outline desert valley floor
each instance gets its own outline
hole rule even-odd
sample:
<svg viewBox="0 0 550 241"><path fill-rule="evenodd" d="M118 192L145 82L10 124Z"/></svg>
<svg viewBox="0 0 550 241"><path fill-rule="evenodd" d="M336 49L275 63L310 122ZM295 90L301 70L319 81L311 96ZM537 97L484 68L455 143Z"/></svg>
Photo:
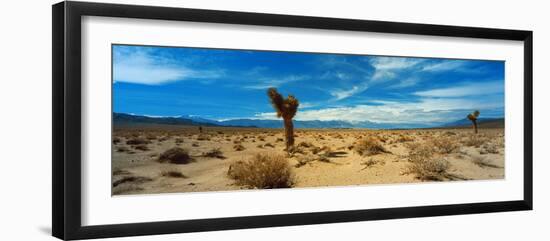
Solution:
<svg viewBox="0 0 550 241"><path fill-rule="evenodd" d="M248 160L259 154L282 156L288 164L292 179L291 187L315 187L443 181L455 181L497 179L504 179L504 130L500 128L481 129L477 135L469 128L455 129L381 130L351 129L295 129L295 150L290 154L286 153L283 129L273 129L218 127L207 127L187 126L152 125L148 126L115 126L113 137L112 166L112 195L179 192L223 191L256 188L238 182L230 175L232 166L237 163ZM163 160L167 151L174 148L186 151L187 159L173 162Z"/></svg>

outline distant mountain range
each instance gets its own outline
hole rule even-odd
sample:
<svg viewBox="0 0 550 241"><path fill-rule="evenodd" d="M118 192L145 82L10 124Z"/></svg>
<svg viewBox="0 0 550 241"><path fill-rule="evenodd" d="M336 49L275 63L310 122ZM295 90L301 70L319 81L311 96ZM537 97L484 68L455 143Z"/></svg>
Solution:
<svg viewBox="0 0 550 241"><path fill-rule="evenodd" d="M208 126L243 127L272 128L282 128L283 124L282 120L239 119L226 120L222 121L213 120L196 116L164 117L152 117L128 114L120 113L113 113L113 121L115 125L161 124L173 125ZM367 121L354 122L333 120L331 121L321 121L317 120L309 121L294 121L295 128L313 128L317 129L328 128L357 128L380 129L402 129L425 128L450 127L460 127L471 126L471 122L465 118L444 124L420 124L412 123L408 124L398 123L379 123ZM502 128L504 124L504 118L480 118L478 121L481 125L485 123L496 123L494 127L500 127L498 123L502 123Z"/></svg>

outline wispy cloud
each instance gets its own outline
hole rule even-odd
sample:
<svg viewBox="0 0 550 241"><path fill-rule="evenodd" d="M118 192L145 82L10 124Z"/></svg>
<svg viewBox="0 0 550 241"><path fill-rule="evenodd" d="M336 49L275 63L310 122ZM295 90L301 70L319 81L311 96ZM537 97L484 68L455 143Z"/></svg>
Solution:
<svg viewBox="0 0 550 241"><path fill-rule="evenodd" d="M456 60L451 61L447 60L448 61L445 61L429 64L422 66L421 70L424 71L434 72L455 71L464 71L463 68L466 63L466 61Z"/></svg>
<svg viewBox="0 0 550 241"><path fill-rule="evenodd" d="M333 90L329 93L335 98L332 100L340 100L348 98L352 96L360 93L368 89L368 84L366 83L361 83L361 84L353 86L352 87L351 89L347 89L343 90L341 89Z"/></svg>
<svg viewBox="0 0 550 241"><path fill-rule="evenodd" d="M388 86L389 89L393 89L404 88L413 86L417 85L420 81L420 78L413 77L410 77L399 80L397 83Z"/></svg>
<svg viewBox="0 0 550 241"><path fill-rule="evenodd" d="M373 81L387 80L395 78L397 76L397 72L405 70L413 67L421 63L426 60L415 58L393 57L378 57L370 59L369 63L375 68L375 72L372 77Z"/></svg>
<svg viewBox="0 0 550 241"><path fill-rule="evenodd" d="M244 86L243 87L247 89L266 89L272 87L280 87L280 86L288 83L293 82L304 80L309 78L309 76L303 75L287 75L289 76L285 76L277 78L267 78L263 77L258 79L260 80L256 83Z"/></svg>
<svg viewBox="0 0 550 241"><path fill-rule="evenodd" d="M463 97L481 95L487 95L503 93L504 91L504 86L502 81L491 81L493 82L477 83L469 83L454 87L435 89L415 92L414 95L425 97Z"/></svg>
<svg viewBox="0 0 550 241"><path fill-rule="evenodd" d="M326 108L313 110L303 110L298 112L295 118L297 120L320 120L324 121L335 120L340 120L353 122L366 121L381 123L414 123L418 124L435 123L446 123L452 120L463 118L473 109L483 110L482 111L503 108L503 104L501 104L497 101L488 101L488 99L443 99L425 98L415 102L377 101L377 105L360 105L345 107ZM257 113L254 118L265 119L276 119L275 113L268 112L264 113Z"/></svg>
<svg viewBox="0 0 550 241"><path fill-rule="evenodd" d="M223 75L223 70L204 70L200 71L194 70L176 62L172 59L167 58L157 55L153 55L148 51L142 49L136 50L130 50L126 49L122 50L115 48L113 66L113 81L147 85L160 85L174 82L192 78L201 79L209 79L218 78Z"/></svg>

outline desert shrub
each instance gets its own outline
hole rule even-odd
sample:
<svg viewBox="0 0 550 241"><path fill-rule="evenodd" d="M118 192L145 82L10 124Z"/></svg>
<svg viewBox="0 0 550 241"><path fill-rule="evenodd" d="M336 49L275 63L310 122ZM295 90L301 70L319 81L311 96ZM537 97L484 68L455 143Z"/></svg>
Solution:
<svg viewBox="0 0 550 241"><path fill-rule="evenodd" d="M442 137L434 139L433 139L431 143L434 147L437 152L443 154L449 154L455 152L459 147L459 145L454 139L446 137Z"/></svg>
<svg viewBox="0 0 550 241"><path fill-rule="evenodd" d="M191 144L193 145L191 146L195 147L199 147L200 146L199 143L195 142Z"/></svg>
<svg viewBox="0 0 550 241"><path fill-rule="evenodd" d="M321 150L321 148L316 146L314 146L310 148L311 153L314 154L318 154Z"/></svg>
<svg viewBox="0 0 550 241"><path fill-rule="evenodd" d="M314 145L310 142L301 142L296 146L300 147L309 148L313 146Z"/></svg>
<svg viewBox="0 0 550 241"><path fill-rule="evenodd" d="M180 178L188 178L184 174L177 170L162 170L161 172L161 176L165 177Z"/></svg>
<svg viewBox="0 0 550 241"><path fill-rule="evenodd" d="M378 164L385 165L385 161L381 160L378 160L373 158L369 158L369 159L361 163L361 165L363 165L366 167L362 169L365 169L371 167Z"/></svg>
<svg viewBox="0 0 550 241"><path fill-rule="evenodd" d="M236 184L246 186L252 188L264 189L273 188L287 188L293 186L293 177L289 163L282 155L260 153L253 156L250 160L238 161L234 163L229 167L228 174L229 177L235 180Z"/></svg>
<svg viewBox="0 0 550 241"><path fill-rule="evenodd" d="M202 155L205 157L211 157L223 159L224 158L223 153L220 149L221 148L212 148L212 149L208 151L203 153Z"/></svg>
<svg viewBox="0 0 550 241"><path fill-rule="evenodd" d="M282 138L278 138L277 137L276 142L282 142L285 140Z"/></svg>
<svg viewBox="0 0 550 241"><path fill-rule="evenodd" d="M245 150L245 147L244 146L240 144L237 144L233 146L233 149L236 151L241 151Z"/></svg>
<svg viewBox="0 0 550 241"><path fill-rule="evenodd" d="M176 144L180 144L184 142L184 139L179 137L177 138L175 138L175 142Z"/></svg>
<svg viewBox="0 0 550 241"><path fill-rule="evenodd" d="M138 144L140 145L132 146L137 150L146 151L150 150L148 146L145 144Z"/></svg>
<svg viewBox="0 0 550 241"><path fill-rule="evenodd" d="M305 154L305 149L303 147L295 146L294 147L290 147L289 151L288 149L287 151L285 147L285 149L288 153L293 154Z"/></svg>
<svg viewBox="0 0 550 241"><path fill-rule="evenodd" d="M329 162L331 162L329 158L331 156L330 152L327 152L323 153L319 155L318 154L317 160L321 162L331 163Z"/></svg>
<svg viewBox="0 0 550 241"><path fill-rule="evenodd" d="M192 159L187 150L178 147L174 147L174 148L169 149L164 152L159 156L158 161L161 162L168 162L178 164L186 164L192 161Z"/></svg>
<svg viewBox="0 0 550 241"><path fill-rule="evenodd" d="M139 137L134 137L127 140L126 144L131 145L137 145L146 144L150 144L151 142L145 138Z"/></svg>
<svg viewBox="0 0 550 241"><path fill-rule="evenodd" d="M202 141L208 140L209 141L211 139L209 135L201 134L199 136L198 134L197 140Z"/></svg>
<svg viewBox="0 0 550 241"><path fill-rule="evenodd" d="M400 143L405 142L415 141L413 140L415 139L411 136L407 135L401 135L397 138L396 142Z"/></svg>
<svg viewBox="0 0 550 241"><path fill-rule="evenodd" d="M127 148L129 147L123 146L119 146L121 147L117 147L116 150L118 152L128 152L131 150Z"/></svg>
<svg viewBox="0 0 550 241"><path fill-rule="evenodd" d="M157 137L154 135L148 135L147 134L146 139L150 141L157 140Z"/></svg>
<svg viewBox="0 0 550 241"><path fill-rule="evenodd" d="M410 162L415 162L430 158L434 155L434 147L430 145L417 143L408 143L407 147L409 150L408 156L407 157Z"/></svg>
<svg viewBox="0 0 550 241"><path fill-rule="evenodd" d="M370 138L364 139L358 142L356 146L355 147L355 151L360 155L364 155L369 156L378 154L383 153L388 153L388 152L380 143L376 138Z"/></svg>
<svg viewBox="0 0 550 241"><path fill-rule="evenodd" d="M134 184L129 184L131 185L123 185L115 187L112 190L112 195L118 195L135 192L144 190L143 188L138 185Z"/></svg>
<svg viewBox="0 0 550 241"><path fill-rule="evenodd" d="M409 164L407 169L407 173L415 174L417 178L423 180L441 180L446 176L447 172L450 167L450 163L445 159L434 155L434 148L426 144L416 144L412 145L409 145L410 151L408 156Z"/></svg>
<svg viewBox="0 0 550 241"><path fill-rule="evenodd" d="M298 163L294 166L298 168L306 164L316 160L317 158L316 156L312 155L304 155L302 156L301 156L297 159Z"/></svg>
<svg viewBox="0 0 550 241"><path fill-rule="evenodd" d="M126 170L120 169L115 169L112 174L113 176L118 175L131 175L132 173Z"/></svg>
<svg viewBox="0 0 550 241"><path fill-rule="evenodd" d="M137 176L126 176L114 182L113 183L113 187L116 187L121 184L131 182L129 183L138 184L151 181L152 181L152 179L147 177Z"/></svg>
<svg viewBox="0 0 550 241"><path fill-rule="evenodd" d="M269 147L274 148L275 146L274 145L270 143L267 143L263 146L265 147Z"/></svg>
<svg viewBox="0 0 550 241"><path fill-rule="evenodd" d="M498 154L499 152L497 145L489 143L486 143L481 146L480 154L487 154L489 153L494 154Z"/></svg>
<svg viewBox="0 0 550 241"><path fill-rule="evenodd" d="M451 131L447 131L443 133L444 135L449 136L455 136L458 134L456 133Z"/></svg>
<svg viewBox="0 0 550 241"><path fill-rule="evenodd" d="M121 142L121 139L118 137L113 137L112 141L114 145L115 143L115 145Z"/></svg>
<svg viewBox="0 0 550 241"><path fill-rule="evenodd" d="M462 142L464 145L469 146L479 147L488 140L484 139L486 138L477 135L470 135Z"/></svg>
<svg viewBox="0 0 550 241"><path fill-rule="evenodd" d="M371 138L375 139L379 139L377 140L383 143L387 143L385 142L389 139L388 136L384 135L380 136L375 136Z"/></svg>
<svg viewBox="0 0 550 241"><path fill-rule="evenodd" d="M430 158L417 162L411 162L408 168L408 172L416 175L416 177L422 180L430 180L441 181L447 174L447 172L450 167L450 163L446 159L442 158Z"/></svg>

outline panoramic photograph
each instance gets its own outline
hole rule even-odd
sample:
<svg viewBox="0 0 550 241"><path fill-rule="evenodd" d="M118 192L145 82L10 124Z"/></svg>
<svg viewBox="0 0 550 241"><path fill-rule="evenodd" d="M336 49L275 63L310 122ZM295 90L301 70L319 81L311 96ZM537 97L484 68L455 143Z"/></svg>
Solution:
<svg viewBox="0 0 550 241"><path fill-rule="evenodd" d="M112 45L112 127L111 195L203 192L287 188L317 188L342 186L447 182L503 179L505 171L504 61L319 53L126 45Z"/></svg>

